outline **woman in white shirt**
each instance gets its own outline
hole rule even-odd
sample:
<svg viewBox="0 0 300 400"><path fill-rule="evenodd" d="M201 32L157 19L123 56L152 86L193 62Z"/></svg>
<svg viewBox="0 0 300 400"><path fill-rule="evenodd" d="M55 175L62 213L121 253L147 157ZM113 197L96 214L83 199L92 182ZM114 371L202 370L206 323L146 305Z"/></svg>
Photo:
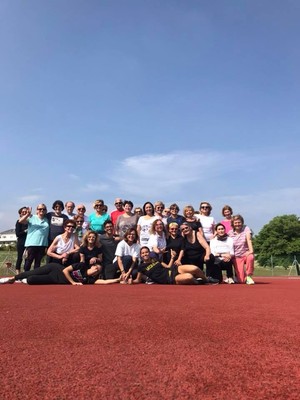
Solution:
<svg viewBox="0 0 300 400"><path fill-rule="evenodd" d="M233 276L233 263L232 259L234 255L233 239L227 235L225 226L221 223L218 223L215 228L216 235L210 242L211 253L215 256L214 267L219 269L220 281L222 282L223 279L222 274L222 270L226 270L226 278L224 281L225 283L232 284L234 283Z"/></svg>
<svg viewBox="0 0 300 400"><path fill-rule="evenodd" d="M199 212L200 210L199 219L201 223L204 236L207 242L209 243L212 238L214 237L215 229L216 222L213 216L210 215L212 210L212 206L207 202L201 202Z"/></svg>
<svg viewBox="0 0 300 400"><path fill-rule="evenodd" d="M144 215L139 218L137 226L137 230L139 237L139 241L141 246L147 246L150 236L150 230L152 226L152 224L158 217L154 215L154 207L152 203L150 202L146 202L143 206L143 213Z"/></svg>
<svg viewBox="0 0 300 400"><path fill-rule="evenodd" d="M114 265L120 270L123 283L132 283L132 278L135 279L137 275L137 266L139 257L140 247L141 246L137 243L138 237L136 228L130 228L125 232L124 239L118 243L115 254Z"/></svg>

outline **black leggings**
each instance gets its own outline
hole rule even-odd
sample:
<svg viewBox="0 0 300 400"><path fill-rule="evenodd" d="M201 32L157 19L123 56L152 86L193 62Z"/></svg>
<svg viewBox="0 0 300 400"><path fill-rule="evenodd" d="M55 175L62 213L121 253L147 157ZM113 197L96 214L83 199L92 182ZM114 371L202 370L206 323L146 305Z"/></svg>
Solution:
<svg viewBox="0 0 300 400"><path fill-rule="evenodd" d="M66 267L56 263L50 263L43 266L35 269L31 271L26 271L19 274L15 276L15 280L21 280L26 278L28 284L32 285L63 284L69 284L69 282L66 278L62 271Z"/></svg>

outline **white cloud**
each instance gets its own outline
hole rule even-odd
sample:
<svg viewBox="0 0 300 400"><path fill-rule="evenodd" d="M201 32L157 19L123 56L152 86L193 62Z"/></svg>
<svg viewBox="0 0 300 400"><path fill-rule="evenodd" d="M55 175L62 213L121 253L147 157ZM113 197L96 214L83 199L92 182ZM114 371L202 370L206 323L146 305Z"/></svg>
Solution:
<svg viewBox="0 0 300 400"><path fill-rule="evenodd" d="M199 185L205 182L211 184L212 180L240 167L239 163L243 156L238 153L230 152L225 153L208 151L199 152L185 151L178 151L173 153L161 154L148 154L137 156L127 158L119 164L112 175L112 179L119 187L121 192L127 192L133 195L141 195L142 192L145 197L157 197L166 192L173 194L179 192L192 184Z"/></svg>

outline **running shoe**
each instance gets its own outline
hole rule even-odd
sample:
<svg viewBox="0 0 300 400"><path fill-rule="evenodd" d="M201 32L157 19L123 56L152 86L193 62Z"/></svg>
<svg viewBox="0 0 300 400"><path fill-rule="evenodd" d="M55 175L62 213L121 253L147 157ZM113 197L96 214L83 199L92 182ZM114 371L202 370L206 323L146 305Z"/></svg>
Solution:
<svg viewBox="0 0 300 400"><path fill-rule="evenodd" d="M0 284L12 284L14 283L14 279L12 278L0 278Z"/></svg>
<svg viewBox="0 0 300 400"><path fill-rule="evenodd" d="M246 280L246 284L250 285L254 285L255 283L251 276L247 276Z"/></svg>
<svg viewBox="0 0 300 400"><path fill-rule="evenodd" d="M231 277L226 279L228 279L228 284L234 284L235 282Z"/></svg>
<svg viewBox="0 0 300 400"><path fill-rule="evenodd" d="M219 280L217 279L215 279L211 277L207 277L207 283L215 285L219 284Z"/></svg>
<svg viewBox="0 0 300 400"><path fill-rule="evenodd" d="M229 278L225 278L223 281L224 283L229 284L230 282L229 283Z"/></svg>
<svg viewBox="0 0 300 400"><path fill-rule="evenodd" d="M20 281L24 284L28 284L27 279L28 278L25 278Z"/></svg>

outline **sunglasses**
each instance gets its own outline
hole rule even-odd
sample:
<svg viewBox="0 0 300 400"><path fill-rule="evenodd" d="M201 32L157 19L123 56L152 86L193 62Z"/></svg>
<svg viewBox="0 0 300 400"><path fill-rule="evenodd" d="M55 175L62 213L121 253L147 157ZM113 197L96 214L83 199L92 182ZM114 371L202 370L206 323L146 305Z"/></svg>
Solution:
<svg viewBox="0 0 300 400"><path fill-rule="evenodd" d="M83 208L79 208L76 210L81 211L85 211L87 209Z"/></svg>
<svg viewBox="0 0 300 400"><path fill-rule="evenodd" d="M73 225L66 225L67 228L71 228L74 229L76 227Z"/></svg>
<svg viewBox="0 0 300 400"><path fill-rule="evenodd" d="M122 205L124 203L120 202L116 202L115 205Z"/></svg>
<svg viewBox="0 0 300 400"><path fill-rule="evenodd" d="M185 227L181 228L181 230L182 232L187 231L190 229L188 227Z"/></svg>
<svg viewBox="0 0 300 400"><path fill-rule="evenodd" d="M46 211L46 208L37 208L37 210L42 211Z"/></svg>
<svg viewBox="0 0 300 400"><path fill-rule="evenodd" d="M210 209L210 207L208 206L201 206L201 209Z"/></svg>
<svg viewBox="0 0 300 400"><path fill-rule="evenodd" d="M76 223L83 223L85 221L81 220L77 220Z"/></svg>

